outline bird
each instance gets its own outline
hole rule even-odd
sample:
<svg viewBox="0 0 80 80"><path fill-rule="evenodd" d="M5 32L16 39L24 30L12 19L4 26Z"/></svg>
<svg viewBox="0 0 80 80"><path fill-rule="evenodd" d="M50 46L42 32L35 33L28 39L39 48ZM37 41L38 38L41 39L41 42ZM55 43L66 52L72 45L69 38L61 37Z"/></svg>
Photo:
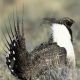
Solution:
<svg viewBox="0 0 80 80"><path fill-rule="evenodd" d="M24 30L24 21L23 17L21 21L19 20L19 16L17 15L16 21L14 18L14 14L13 16L13 29L10 24L9 28L10 26L10 32L12 33L9 33L9 29L8 31L6 24L5 26L8 36L10 40L11 41L9 41L2 30L3 34L3 35L6 41L6 44L4 43L7 49L7 52L4 48L5 53L7 54L6 57L6 63L12 75L15 75L13 76L17 77L22 80L47 80L47 77L50 80L51 80L55 79L55 75L53 75L52 71L54 71L56 67L57 70L58 68L67 64L67 60L66 55L67 57L67 51L65 47L64 46L60 46L58 42L53 40L55 39L56 41L56 37L54 37L54 34L50 34L52 35L50 36L48 42L44 42L37 46L30 52L28 52L27 48L26 50L26 45ZM61 27L65 27L65 25L59 25L60 28ZM56 24L53 25L51 25L57 27L55 26L57 26L59 24L54 25ZM46 19L47 20L50 22L51 22L50 20ZM59 80L59 77L57 77L58 79ZM52 27L51 27L52 29L54 28ZM67 35L66 32L65 35Z"/></svg>

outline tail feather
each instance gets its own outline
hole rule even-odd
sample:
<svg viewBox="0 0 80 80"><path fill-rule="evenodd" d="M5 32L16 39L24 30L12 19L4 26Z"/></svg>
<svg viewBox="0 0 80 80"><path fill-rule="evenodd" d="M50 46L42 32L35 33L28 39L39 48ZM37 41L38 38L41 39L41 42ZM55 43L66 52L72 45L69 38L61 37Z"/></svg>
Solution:
<svg viewBox="0 0 80 80"><path fill-rule="evenodd" d="M17 34L16 23L15 22L14 13L13 16L13 25L14 23L13 27L14 25L14 31L16 37Z"/></svg>
<svg viewBox="0 0 80 80"><path fill-rule="evenodd" d="M23 25L24 27L23 22L23 16L22 18L22 36L24 36L24 28Z"/></svg>
<svg viewBox="0 0 80 80"><path fill-rule="evenodd" d="M5 25L7 33L12 44L12 39L10 35L6 25Z"/></svg>
<svg viewBox="0 0 80 80"><path fill-rule="evenodd" d="M9 20L9 24L11 33L13 38L14 38L14 35L11 27L10 18L8 18Z"/></svg>
<svg viewBox="0 0 80 80"><path fill-rule="evenodd" d="M22 16L22 36L24 36L24 22L23 24L24 20L23 18L24 12L24 7L23 5L23 9L22 13L23 11Z"/></svg>
<svg viewBox="0 0 80 80"><path fill-rule="evenodd" d="M3 31L2 32L2 33L8 45L10 45L10 44L5 35Z"/></svg>
<svg viewBox="0 0 80 80"><path fill-rule="evenodd" d="M18 75L16 76L20 77L22 73L21 74L22 71L21 70L22 68L20 67L24 66L25 63L26 65L28 54L28 50L27 52L26 47L24 35L24 30L23 26L24 28L23 19L22 17L22 24L20 29L20 20L18 19L20 19L18 15L16 20L15 21L14 14L13 15L13 25L14 23L13 27L13 29L11 24L10 21L10 17L9 19L10 33L7 26L5 25L6 30L8 37L10 41L10 43L8 40L6 36L2 30L2 34L3 34L5 40L6 40L7 43L4 42L5 45L7 49L7 52L4 48L5 53L9 55L7 56L6 57L6 63L8 66L8 67L13 75Z"/></svg>
<svg viewBox="0 0 80 80"><path fill-rule="evenodd" d="M4 42L5 47L9 50L10 50L6 43Z"/></svg>
<svg viewBox="0 0 80 80"><path fill-rule="evenodd" d="M20 35L20 31L19 20L19 16L17 16L17 22L16 20L17 24L17 27L16 25L17 31L17 35Z"/></svg>

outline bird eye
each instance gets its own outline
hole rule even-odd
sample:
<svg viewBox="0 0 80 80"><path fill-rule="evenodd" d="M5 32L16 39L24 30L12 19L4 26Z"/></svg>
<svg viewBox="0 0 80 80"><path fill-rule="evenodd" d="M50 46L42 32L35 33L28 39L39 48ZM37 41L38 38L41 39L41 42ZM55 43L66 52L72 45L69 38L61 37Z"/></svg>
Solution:
<svg viewBox="0 0 80 80"><path fill-rule="evenodd" d="M65 21L66 26L70 28L72 26L73 22L74 21Z"/></svg>
<svg viewBox="0 0 80 80"><path fill-rule="evenodd" d="M68 21L66 21L66 25L71 26L72 24L72 22Z"/></svg>

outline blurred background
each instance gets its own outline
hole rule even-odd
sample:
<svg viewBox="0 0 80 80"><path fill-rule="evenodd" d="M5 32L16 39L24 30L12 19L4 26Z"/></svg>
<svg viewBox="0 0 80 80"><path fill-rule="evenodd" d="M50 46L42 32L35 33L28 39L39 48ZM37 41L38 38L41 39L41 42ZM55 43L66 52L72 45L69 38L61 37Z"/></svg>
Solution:
<svg viewBox="0 0 80 80"><path fill-rule="evenodd" d="M68 17L74 20L75 22L76 23L72 26L73 34L73 43L76 56L77 67L80 67L80 25L79 27L80 23L80 0L68 0L70 1L66 0L0 0L0 28L2 31L2 28L7 37L5 26L6 23L7 26L9 31L9 18L10 20L11 25L13 28L13 21L12 17L14 13L15 17L16 20L16 12L17 14L20 18L21 19L23 12L23 5L24 7L24 20L25 32L26 42L26 46L28 50L28 51L32 51L36 46L43 42L47 41L50 35L50 27L47 27L49 26L45 24L41 24L43 18L46 17L52 17L59 18ZM0 43L1 47L0 45L0 52L1 54L5 52L1 49L4 47L3 41L0 39L1 42ZM5 58L3 58L2 55L0 59L2 60L1 63L2 64L3 64L2 61L4 62ZM0 30L0 37L3 38L3 36ZM2 74L1 71L0 74Z"/></svg>

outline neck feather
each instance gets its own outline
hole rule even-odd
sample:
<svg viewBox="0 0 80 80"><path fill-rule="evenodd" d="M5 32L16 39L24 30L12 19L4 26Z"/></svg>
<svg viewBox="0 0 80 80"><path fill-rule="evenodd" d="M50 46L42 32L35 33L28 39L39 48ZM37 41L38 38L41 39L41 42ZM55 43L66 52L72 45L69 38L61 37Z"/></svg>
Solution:
<svg viewBox="0 0 80 80"><path fill-rule="evenodd" d="M73 46L71 40L71 36L68 30L65 25L59 24L53 24L51 28L52 29L53 37L54 40L52 41L56 42L57 42L57 43L60 47L64 47L66 50L68 55L73 55L72 54L73 52L74 54ZM71 54L70 54L70 53L71 53Z"/></svg>

